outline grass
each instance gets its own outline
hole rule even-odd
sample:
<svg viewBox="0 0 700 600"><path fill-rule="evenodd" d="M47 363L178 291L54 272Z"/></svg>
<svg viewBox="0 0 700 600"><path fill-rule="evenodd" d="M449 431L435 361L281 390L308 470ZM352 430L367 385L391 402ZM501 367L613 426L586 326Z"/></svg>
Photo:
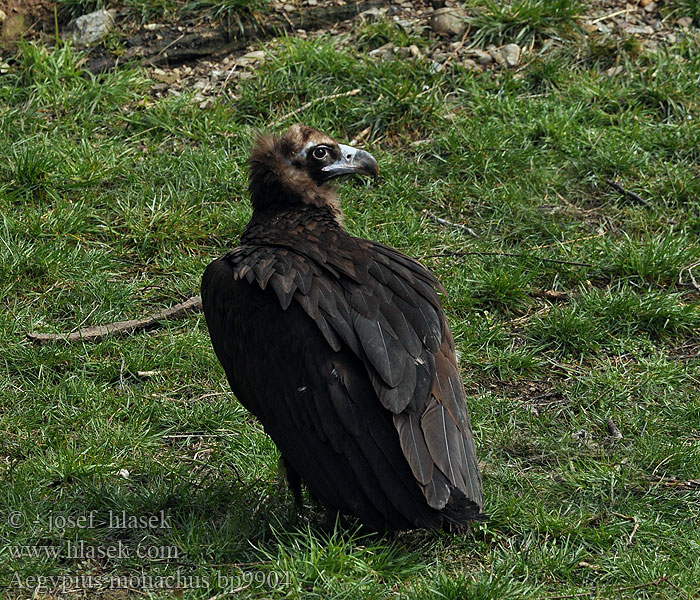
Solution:
<svg viewBox="0 0 700 600"><path fill-rule="evenodd" d="M269 46L270 57L238 91L235 102L223 98L202 111L189 95L155 99L145 72L129 69L87 77L71 47L22 46L0 84L0 224L0 366L0 585L4 598L28 598L34 589L52 599L82 586L93 597L209 598L233 589L241 598L430 598L477 599L575 597L692 598L700 578L697 481L700 477L700 295L680 272L700 259L700 113L696 93L700 41L691 35L665 51L623 48L624 74L611 78L603 42L573 38L542 55L518 76L506 71L481 76L459 68L437 74L422 60L376 62L328 40L282 39ZM277 452L261 428L230 395L200 314L151 332L91 344L32 346L25 331L58 331L140 316L195 293L205 265L234 245L249 217L244 162L255 131L311 101L299 118L346 141L369 127L366 145L379 160L381 180L371 185L341 184L349 231L394 245L433 268L449 292L444 301L459 351L484 477L488 521L459 536L418 531L389 540L341 523L324 533L291 515L291 498L277 484ZM398 38L393 25L360 29L367 48ZM165 517L154 526L116 529L109 518L124 515ZM473 228L476 238L425 218L424 211ZM613 179L646 200L640 205L605 184ZM316 99L359 87L361 93L325 102ZM556 301L540 297L542 289L567 293ZM79 557L65 555L68 543L85 548ZM102 547L105 555L88 557L85 549ZM611 437L608 419L618 427L623 438ZM122 596L106 596L119 583ZM311 523L321 519L311 506Z"/></svg>

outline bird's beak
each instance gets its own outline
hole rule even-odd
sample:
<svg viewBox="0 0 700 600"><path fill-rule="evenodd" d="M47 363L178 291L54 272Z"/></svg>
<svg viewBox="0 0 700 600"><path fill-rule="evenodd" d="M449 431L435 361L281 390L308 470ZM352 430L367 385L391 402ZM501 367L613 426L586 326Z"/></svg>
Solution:
<svg viewBox="0 0 700 600"><path fill-rule="evenodd" d="M339 144L339 148L341 152L341 158L335 162L322 168L321 171L324 175L324 180L344 175L357 174L363 174L368 175L376 179L378 174L378 166L376 161L372 155L363 150L357 149L347 145Z"/></svg>

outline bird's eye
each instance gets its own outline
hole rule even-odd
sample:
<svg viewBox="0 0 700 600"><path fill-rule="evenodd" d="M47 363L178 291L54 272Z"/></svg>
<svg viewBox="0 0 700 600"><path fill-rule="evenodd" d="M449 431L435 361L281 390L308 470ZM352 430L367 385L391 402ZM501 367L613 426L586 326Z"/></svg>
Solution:
<svg viewBox="0 0 700 600"><path fill-rule="evenodd" d="M328 153L328 152L326 148L320 146L315 148L314 149L312 155L314 159L320 160L325 159Z"/></svg>

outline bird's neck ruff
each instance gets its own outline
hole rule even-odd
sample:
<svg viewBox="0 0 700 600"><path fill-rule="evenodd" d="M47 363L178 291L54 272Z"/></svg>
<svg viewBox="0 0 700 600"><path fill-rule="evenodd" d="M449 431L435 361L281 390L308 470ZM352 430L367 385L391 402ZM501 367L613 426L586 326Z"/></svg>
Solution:
<svg viewBox="0 0 700 600"><path fill-rule="evenodd" d="M302 210L307 207L327 208L333 215L338 224L342 224L342 211L335 189L326 185L318 185L305 173L296 168L285 158L279 147L280 140L269 136L260 138L249 159L249 183L248 187L251 198L251 203L255 211L272 212L294 208Z"/></svg>

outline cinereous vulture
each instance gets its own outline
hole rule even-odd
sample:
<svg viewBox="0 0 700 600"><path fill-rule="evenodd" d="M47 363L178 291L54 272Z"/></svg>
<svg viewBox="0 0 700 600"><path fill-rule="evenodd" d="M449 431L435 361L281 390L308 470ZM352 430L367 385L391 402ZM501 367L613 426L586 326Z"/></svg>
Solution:
<svg viewBox="0 0 700 600"><path fill-rule="evenodd" d="M203 277L201 294L212 345L237 399L258 418L279 449L289 483L299 503L301 482L320 503L380 531L438 527L450 530L482 515L482 488L463 385L457 365L454 342L437 293L445 291L432 273L413 259L381 243L353 237L342 226L342 211L331 180L344 175L377 175L377 162L368 152L343 145L315 129L297 123L279 137L261 136L249 157L249 189L253 212L237 248L208 265Z"/></svg>

